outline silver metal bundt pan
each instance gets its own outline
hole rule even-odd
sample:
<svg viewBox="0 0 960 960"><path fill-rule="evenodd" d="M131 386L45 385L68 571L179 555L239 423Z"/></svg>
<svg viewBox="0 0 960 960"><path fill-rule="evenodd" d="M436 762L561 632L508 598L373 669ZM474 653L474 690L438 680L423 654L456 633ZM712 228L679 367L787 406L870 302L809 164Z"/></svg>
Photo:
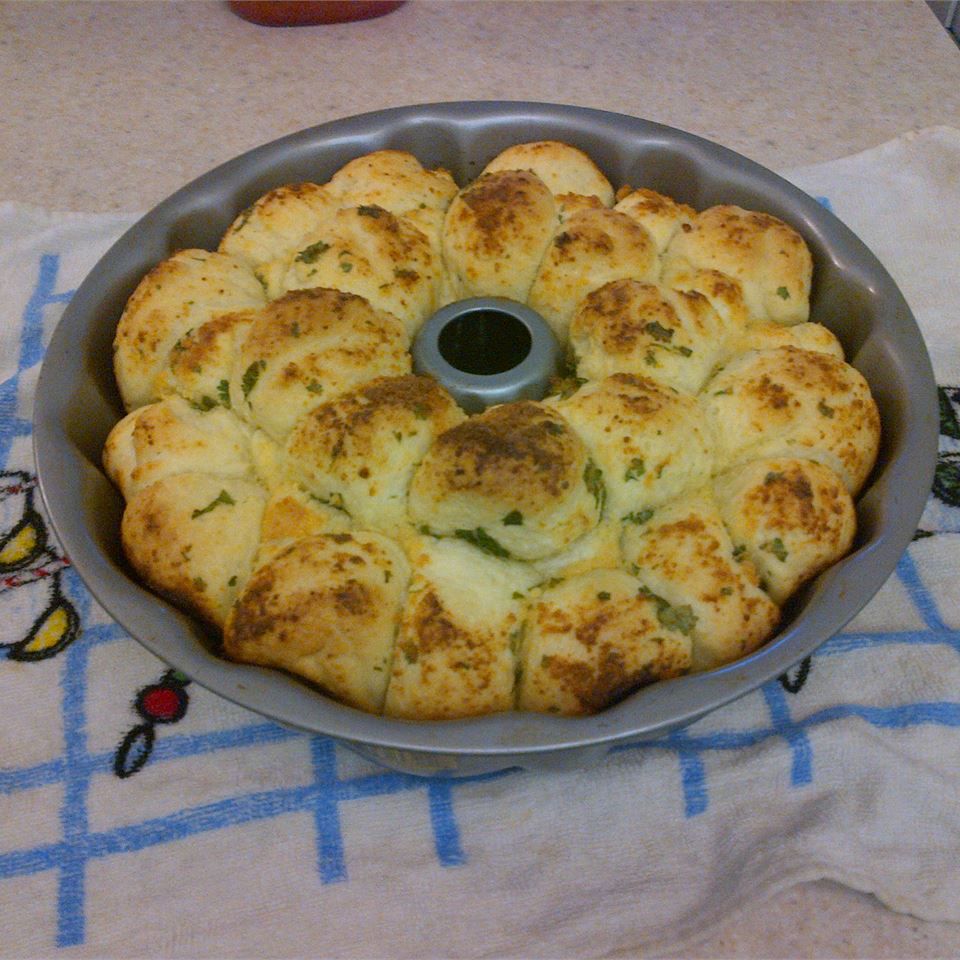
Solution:
<svg viewBox="0 0 960 960"><path fill-rule="evenodd" d="M551 768L580 765L603 756L613 746L668 732L751 691L801 660L847 623L885 582L915 531L932 479L937 442L936 390L927 351L908 306L890 276L862 242L814 199L742 156L694 136L652 122L586 108L522 102L461 102L402 107L327 123L275 141L228 162L184 187L140 220L103 257L73 297L53 337L39 378L34 419L34 441L41 490L56 532L80 576L106 610L149 650L217 694L291 727L332 736L388 766L416 773L474 773L510 767ZM587 151L614 184L651 187L700 209L722 202L770 212L799 229L812 250L815 266L812 317L837 333L849 359L867 378L880 408L884 433L878 464L858 505L859 529L854 552L807 587L788 607L782 631L756 654L723 669L650 686L596 717L574 718L515 713L463 721L414 723L375 717L336 703L282 673L224 662L199 625L137 584L123 560L118 534L123 502L99 465L105 436L123 412L112 374L111 342L123 305L145 272L176 249L191 246L213 249L236 213L273 186L296 181L326 181L347 159L380 148L411 150L427 166L443 165L463 184L473 179L490 159L508 145L535 139L560 139Z"/></svg>

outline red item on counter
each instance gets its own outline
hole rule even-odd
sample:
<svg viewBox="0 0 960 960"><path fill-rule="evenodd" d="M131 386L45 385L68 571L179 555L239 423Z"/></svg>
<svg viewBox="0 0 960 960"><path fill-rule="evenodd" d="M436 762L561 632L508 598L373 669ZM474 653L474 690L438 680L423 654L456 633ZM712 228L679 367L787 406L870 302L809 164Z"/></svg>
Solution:
<svg viewBox="0 0 960 960"><path fill-rule="evenodd" d="M406 0L229 0L230 9L243 19L256 24L268 26L294 26L339 23L373 18L385 15L400 7Z"/></svg>

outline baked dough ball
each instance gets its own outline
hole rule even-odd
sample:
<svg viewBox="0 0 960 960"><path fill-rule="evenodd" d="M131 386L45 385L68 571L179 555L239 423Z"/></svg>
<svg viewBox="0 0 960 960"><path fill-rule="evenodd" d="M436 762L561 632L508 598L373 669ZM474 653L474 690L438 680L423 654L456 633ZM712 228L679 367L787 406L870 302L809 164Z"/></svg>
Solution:
<svg viewBox="0 0 960 960"><path fill-rule="evenodd" d="M296 483L288 482L274 489L266 503L261 524L260 542L254 566L259 567L298 541L310 537L327 533L341 533L350 531L352 527L351 519L344 509L331 499L323 500L310 493Z"/></svg>
<svg viewBox="0 0 960 960"><path fill-rule="evenodd" d="M677 269L715 269L733 278L742 286L747 306L754 320L790 324L807 321L809 317L809 298L812 274L812 257L801 236L782 221L768 214L748 211L736 206L720 205L700 213L691 224L684 224L674 235L664 256L664 273Z"/></svg>
<svg viewBox="0 0 960 960"><path fill-rule="evenodd" d="M718 444L718 466L722 469L747 460L776 456L803 457L821 462L840 474L852 496L857 494L872 469L879 443L880 418L866 381L856 369L830 355L789 347L749 352L734 359L704 387L702 401L714 426Z"/></svg>
<svg viewBox="0 0 960 960"><path fill-rule="evenodd" d="M696 393L709 376L722 354L724 327L718 316L703 295L672 290L657 284L626 279L611 282L588 294L574 315L570 328L570 345L579 378L598 380L616 373L635 374L687 393Z"/></svg>
<svg viewBox="0 0 960 960"><path fill-rule="evenodd" d="M514 704L516 654L524 608L522 592L532 586L537 574L528 566L493 557L464 542L421 537L412 542L409 553L413 573L407 603L402 615L384 711L387 716L422 719L449 719L510 710Z"/></svg>
<svg viewBox="0 0 960 960"><path fill-rule="evenodd" d="M360 524L398 535L407 521L407 494L414 468L421 461L437 435L463 421L464 415L447 392L433 379L411 376L378 378L313 409L298 422L289 439L287 449L290 463L306 488L321 499L339 504Z"/></svg>
<svg viewBox="0 0 960 960"><path fill-rule="evenodd" d="M733 546L709 486L657 508L649 519L624 524L623 553L627 568L641 581L643 591L652 597L660 610L660 618L674 625L692 639L692 665L694 670L711 669L751 653L770 636L779 618L779 609L759 587L759 578L752 562Z"/></svg>
<svg viewBox="0 0 960 960"><path fill-rule="evenodd" d="M745 331L752 321L740 285L730 277L716 270L693 269L674 263L664 267L661 280L664 285L676 290L703 296L721 320L723 328L720 338L722 346L729 349L731 343Z"/></svg>
<svg viewBox="0 0 960 960"><path fill-rule="evenodd" d="M204 410L219 406L229 409L231 405L229 384L237 348L257 314L256 310L221 314L184 334L172 345L166 363L156 377L156 394L163 396L179 394L199 409Z"/></svg>
<svg viewBox="0 0 960 960"><path fill-rule="evenodd" d="M333 175L328 185L330 190L337 195L342 205L354 207L373 205L384 208L398 217L419 209L445 210L457 191L457 186L449 172L442 168L426 170L417 158L408 152L396 150L380 150L351 160Z"/></svg>
<svg viewBox="0 0 960 960"><path fill-rule="evenodd" d="M528 171L536 175L548 188L554 196L596 197L603 206L609 207L613 204L614 192L610 183L589 156L573 146L557 141L538 141L511 146L499 154L485 167L483 174L504 171Z"/></svg>
<svg viewBox="0 0 960 960"><path fill-rule="evenodd" d="M441 279L442 263L429 239L413 224L378 206L370 205L339 209L330 221L304 239L302 248L290 259L282 281L282 288L286 291L319 287L337 289L364 297L374 308L388 312L401 320L411 337L436 308Z"/></svg>
<svg viewBox="0 0 960 960"><path fill-rule="evenodd" d="M427 526L432 533L458 537L481 547L494 555L529 560L556 553L593 528L598 521L603 493L594 478L595 469L581 440L560 415L544 405L531 401L521 401L493 407L439 435L414 474L409 500L410 516L416 524Z"/></svg>
<svg viewBox="0 0 960 960"><path fill-rule="evenodd" d="M659 276L659 264L654 243L646 230L625 214L609 209L591 209L578 212L565 221L548 246L529 292L528 302L548 323L561 342L566 341L569 324L577 305L588 293L613 280L629 278L653 281Z"/></svg>
<svg viewBox="0 0 960 960"><path fill-rule="evenodd" d="M524 631L518 701L518 709L571 715L595 713L615 703L644 685L683 674L691 667L690 627L681 617L667 618L655 599L641 592L639 580L620 570L596 570L571 579L545 591L541 597L533 601Z"/></svg>
<svg viewBox="0 0 960 960"><path fill-rule="evenodd" d="M712 437L696 400L673 389L631 374L617 374L600 381L589 382L567 399L548 400L575 429L589 449L606 494L607 515L617 519L657 506L705 483L710 477L714 461Z"/></svg>
<svg viewBox="0 0 960 960"><path fill-rule="evenodd" d="M141 490L165 477L186 473L206 473L224 477L253 478L249 429L224 409L199 410L180 397L172 397L134 410L118 422L109 434L104 447L103 460L106 473L128 502Z"/></svg>
<svg viewBox="0 0 960 960"><path fill-rule="evenodd" d="M184 473L166 476L136 493L127 504L120 529L124 553L136 572L152 589L216 627L222 628L233 602L250 573L259 540L260 527L266 496L261 487L251 481L205 473Z"/></svg>
<svg viewBox="0 0 960 960"><path fill-rule="evenodd" d="M388 679L396 625L405 596L409 572L405 555L393 541L372 532L360 531L323 534L298 541L258 569L250 579L225 625L224 652L234 660L285 669L314 683L341 701L371 712L381 711Z"/></svg>
<svg viewBox="0 0 960 960"><path fill-rule="evenodd" d="M554 234L558 221L558 214L554 198L542 180L530 172L503 171L483 175L462 191L451 203L446 216L443 239L443 255L449 277L452 300L481 296L495 296L525 301L545 250Z"/></svg>
<svg viewBox="0 0 960 960"><path fill-rule="evenodd" d="M319 288L292 292L268 304L255 318L238 351L229 390L234 411L263 430L278 443L283 443L296 422L308 409L378 375L400 375L410 371L409 342L404 326L396 318L372 307L365 299L352 294L329 289Z"/></svg>
<svg viewBox="0 0 960 960"><path fill-rule="evenodd" d="M658 257L662 256L674 235L684 224L691 225L696 216L696 211L687 205L649 189L640 188L618 192L617 199L614 209L625 214L645 228L653 239Z"/></svg>
<svg viewBox="0 0 960 960"><path fill-rule="evenodd" d="M264 291L249 265L223 254L191 249L177 252L148 273L139 284L126 305L118 325L114 341L114 371L124 405L130 410L159 398L154 380L167 361L168 353L180 337L220 314L260 307L265 301Z"/></svg>
<svg viewBox="0 0 960 960"><path fill-rule="evenodd" d="M817 323L806 322L788 326L772 323L754 324L746 327L728 343L728 353L734 355L753 350L770 349L783 346L793 346L798 348L827 354L839 360L844 360L843 348L836 336L826 327Z"/></svg>
<svg viewBox="0 0 960 960"><path fill-rule="evenodd" d="M841 479L830 469L812 461L793 459L756 460L716 478L715 490L723 519L737 548L744 549L759 572L766 590L775 602L782 604L805 582L847 553L853 541L856 519L853 502Z"/></svg>
<svg viewBox="0 0 960 960"><path fill-rule="evenodd" d="M304 239L333 217L340 205L337 197L328 187L309 182L281 186L268 192L237 216L221 240L219 250L249 264L254 270L268 294L273 298L282 292L279 285L283 269L297 250L303 246Z"/></svg>

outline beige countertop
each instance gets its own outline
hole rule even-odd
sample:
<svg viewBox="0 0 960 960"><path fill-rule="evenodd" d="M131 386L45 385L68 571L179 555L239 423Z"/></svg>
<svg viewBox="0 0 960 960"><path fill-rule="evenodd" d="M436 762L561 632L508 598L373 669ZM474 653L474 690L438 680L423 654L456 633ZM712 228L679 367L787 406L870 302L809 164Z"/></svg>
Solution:
<svg viewBox="0 0 960 960"><path fill-rule="evenodd" d="M234 17L221 3L13 3L0 5L0 87L4 92L3 136L0 140L0 200L22 200L55 209L90 211L144 211L187 181L238 153L304 127L372 109L436 100L523 99L579 104L645 117L710 138L777 170L839 157L929 124L960 124L960 52L923 3L774 4L471 2L412 2L386 18L353 24L280 30L253 26ZM927 957L960 955L960 927L919 921L884 909L874 899L824 882L800 885L731 919L696 951L704 957Z"/></svg>

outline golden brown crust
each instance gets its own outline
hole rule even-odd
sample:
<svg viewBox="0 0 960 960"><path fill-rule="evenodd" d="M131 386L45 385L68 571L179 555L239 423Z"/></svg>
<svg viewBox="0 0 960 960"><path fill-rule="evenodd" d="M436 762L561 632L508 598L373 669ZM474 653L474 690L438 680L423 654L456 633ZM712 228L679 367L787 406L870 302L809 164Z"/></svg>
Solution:
<svg viewBox="0 0 960 960"><path fill-rule="evenodd" d="M570 321L578 305L587 294L610 281L627 278L655 281L659 273L659 265L653 240L645 229L625 214L610 209L588 209L577 212L564 222L548 246L529 292L529 304L548 322L562 343L566 338Z"/></svg>
<svg viewBox="0 0 960 960"><path fill-rule="evenodd" d="M229 616L224 633L224 650L232 659L287 669L315 683L335 697L360 708L378 713L382 706L388 679L396 623L405 593L409 574L405 557L392 541L372 533L359 531L324 534L300 540L255 571Z"/></svg>
<svg viewBox="0 0 960 960"><path fill-rule="evenodd" d="M230 391L233 409L282 444L298 418L321 402L379 375L400 375L409 372L408 336L397 318L378 310L357 295L331 289L320 288L295 291L271 302L257 315L239 349L232 376Z"/></svg>
<svg viewBox="0 0 960 960"><path fill-rule="evenodd" d="M410 493L409 509L414 522L427 525L435 533L464 536L471 533L485 542L492 539L491 550L502 549L504 554L527 560L554 554L597 525L600 501L585 475L589 473L586 449L561 416L537 402L521 401L494 407L439 435L415 474Z"/></svg>
<svg viewBox="0 0 960 960"><path fill-rule="evenodd" d="M453 299L481 296L501 296L521 301L526 299L538 267L558 221L557 209L551 193L539 178L530 172L505 171L483 175L456 197L449 207L444 227L443 254L450 280Z"/></svg>
<svg viewBox="0 0 960 960"><path fill-rule="evenodd" d="M572 715L593 713L602 710L648 683L679 676L690 668L691 647L689 638L679 629L658 619L656 602L641 592L637 579L620 570L596 570L571 579L546 591L533 602L525 626L518 708Z"/></svg>

